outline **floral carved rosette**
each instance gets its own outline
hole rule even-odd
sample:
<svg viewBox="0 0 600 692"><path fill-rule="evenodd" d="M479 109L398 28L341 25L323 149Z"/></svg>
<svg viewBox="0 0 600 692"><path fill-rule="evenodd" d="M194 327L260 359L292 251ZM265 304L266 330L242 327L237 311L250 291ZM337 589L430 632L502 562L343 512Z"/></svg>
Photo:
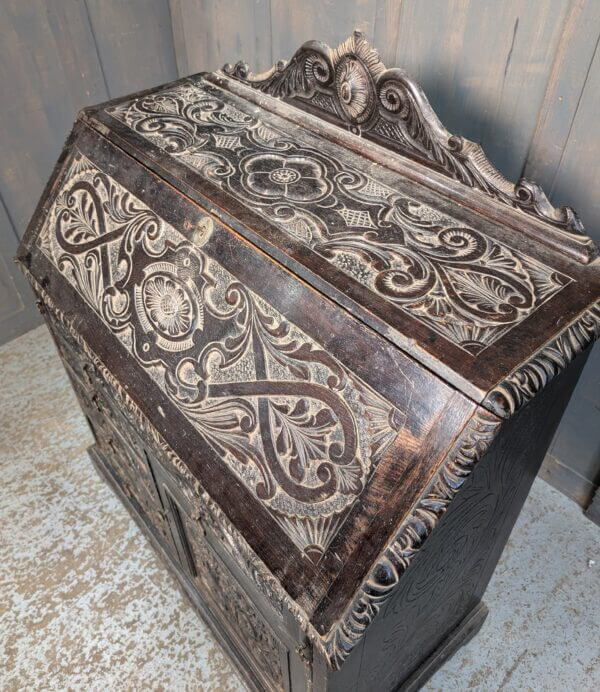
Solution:
<svg viewBox="0 0 600 692"><path fill-rule="evenodd" d="M266 198L274 200L289 200L295 202L315 202L327 196L331 190L331 184L325 179L325 170L322 164L315 158L282 154L260 154L249 156L241 162L242 179L241 184L249 193L254 194L260 198Z"/></svg>
<svg viewBox="0 0 600 692"><path fill-rule="evenodd" d="M349 372L328 353L215 261L82 155L76 155L39 236L40 247L178 409L185 415L206 443L257 498L262 501L285 532L312 559L318 562L372 471L403 425L404 415ZM278 156L249 165L248 174L256 176L249 185L271 185L294 195L293 184L299 183L297 195L327 195L317 176L318 166L290 157Z"/></svg>

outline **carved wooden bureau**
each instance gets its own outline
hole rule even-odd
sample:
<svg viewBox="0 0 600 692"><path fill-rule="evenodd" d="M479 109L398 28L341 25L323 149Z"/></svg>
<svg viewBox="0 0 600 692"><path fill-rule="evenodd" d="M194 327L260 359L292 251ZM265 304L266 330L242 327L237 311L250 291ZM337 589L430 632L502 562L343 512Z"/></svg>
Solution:
<svg viewBox="0 0 600 692"><path fill-rule="evenodd" d="M18 261L29 278L95 438L91 458L155 545L252 689L325 691L415 689L480 627L487 612L481 598L600 327L600 268L597 249L570 207L554 208L537 185L525 179L512 185L492 167L477 144L446 132L418 86L400 69L387 69L358 32L334 50L317 41L303 45L290 61L256 77L241 63L81 111L20 248Z"/></svg>

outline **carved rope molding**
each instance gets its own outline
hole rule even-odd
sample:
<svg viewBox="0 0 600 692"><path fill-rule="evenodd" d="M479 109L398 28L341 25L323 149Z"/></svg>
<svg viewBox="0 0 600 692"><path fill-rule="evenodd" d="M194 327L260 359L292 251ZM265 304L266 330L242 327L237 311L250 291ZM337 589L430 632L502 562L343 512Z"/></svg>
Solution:
<svg viewBox="0 0 600 692"><path fill-rule="evenodd" d="M433 110L420 86L399 68L387 69L361 32L357 31L334 50L320 41L310 41L302 45L289 61L280 61L267 72L255 75L250 72L248 64L241 61L234 66L227 64L222 68L225 74L267 94L309 108L356 134L365 136L394 150L423 161L469 187L479 190L493 198L551 225L554 232L568 245L573 247L580 262L588 263L598 255L598 249L592 239L585 234L582 222L570 206L554 207L538 184L522 177L515 184L505 178L490 162L479 144L447 131Z"/></svg>
<svg viewBox="0 0 600 692"><path fill-rule="evenodd" d="M501 422L495 415L483 410L478 410L469 421L465 428L430 485L371 570L338 624L329 634L326 641L327 657L334 669L339 669L352 650L357 644L381 608L390 598L401 577L413 560L478 462L485 454L501 426Z"/></svg>
<svg viewBox="0 0 600 692"><path fill-rule="evenodd" d="M600 300L582 313L558 335L531 357L488 393L483 404L504 419L512 416L518 409L529 401L555 377L561 373L577 355L584 351L590 344L600 337Z"/></svg>

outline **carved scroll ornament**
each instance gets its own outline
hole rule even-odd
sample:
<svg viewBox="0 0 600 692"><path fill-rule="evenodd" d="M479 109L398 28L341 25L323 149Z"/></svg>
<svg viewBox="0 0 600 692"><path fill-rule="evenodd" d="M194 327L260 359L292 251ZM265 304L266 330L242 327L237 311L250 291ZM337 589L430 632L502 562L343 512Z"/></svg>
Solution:
<svg viewBox="0 0 600 692"><path fill-rule="evenodd" d="M189 420L205 442L261 503L301 551L317 564L340 527L347 512L404 423L404 414L377 394L268 303L248 289L196 243L192 243L81 153L76 153L38 238L39 248L95 312L172 403Z"/></svg>
<svg viewBox="0 0 600 692"><path fill-rule="evenodd" d="M267 219L287 235L308 248L397 309L407 313L470 354L475 356L533 313L572 281L568 276L523 253L374 178L333 154L316 150L256 116L240 110L240 100L206 82L187 82L108 108L109 114Z"/></svg>
<svg viewBox="0 0 600 692"><path fill-rule="evenodd" d="M487 158L480 145L447 131L433 110L421 88L401 68L387 69L361 32L356 32L334 50L318 40L306 42L288 62L281 61L268 71L257 75L252 74L246 62L223 66L224 73L263 92L316 112L339 125L397 151L423 161L466 185L549 224L575 244L580 261L586 263L598 256L598 249L591 238L585 235L583 225L571 206L554 207L539 185L523 177L515 184L503 177Z"/></svg>
<svg viewBox="0 0 600 692"><path fill-rule="evenodd" d="M338 670L362 637L381 608L393 594L403 573L410 565L464 483L491 444L500 427L500 421L492 414L482 410L475 414L425 491L378 559L355 594L353 599L340 620L334 623L327 635L321 636L312 624L305 611L284 591L279 582L266 568L234 526L140 409L119 381L92 350L70 321L25 267L20 266L41 298L40 307L51 312L90 359L138 425L141 433L157 446L156 454L165 462L169 461L178 480L178 473L185 481L181 487L193 506L197 507L197 518L208 524L244 567L261 591L280 613L283 607L289 610L310 642L325 658L334 670Z"/></svg>

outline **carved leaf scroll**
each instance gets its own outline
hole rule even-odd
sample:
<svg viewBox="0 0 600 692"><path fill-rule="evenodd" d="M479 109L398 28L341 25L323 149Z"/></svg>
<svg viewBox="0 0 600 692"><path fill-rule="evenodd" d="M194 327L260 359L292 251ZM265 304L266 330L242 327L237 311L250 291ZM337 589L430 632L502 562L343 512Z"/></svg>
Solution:
<svg viewBox="0 0 600 692"><path fill-rule="evenodd" d="M183 413L206 443L266 508L295 543L311 559L318 563L379 460L404 423L403 414L363 383L307 335L240 282L219 263L166 222L83 155L76 152L41 230L37 245L139 363L141 369L161 388L166 398ZM296 168L274 167L286 181ZM237 115L233 110L226 119L235 122Z"/></svg>
<svg viewBox="0 0 600 692"><path fill-rule="evenodd" d="M265 73L253 75L245 62L223 66L224 73L263 92L318 113L355 133L378 142L389 148L423 161L464 184L546 223L566 238L582 262L586 263L598 256L598 248L584 232L583 224L570 206L554 207L539 185L523 177L515 185L501 175L487 158L480 145L447 131L433 110L421 88L401 68L387 69L361 32L356 32L334 50L319 41L307 41L288 62L281 61Z"/></svg>
<svg viewBox="0 0 600 692"><path fill-rule="evenodd" d="M109 113L180 161L210 180L350 277L390 303L393 308L404 311L472 355L476 355L524 319L569 283L571 278L486 235L352 167L340 157L310 147L296 137L240 110L241 100L204 81L190 81L107 109ZM346 72L355 71L352 81L361 80L365 75L353 64L346 64ZM234 150L222 142L234 135L239 145ZM172 139L188 142L172 152ZM171 104L166 113L163 102Z"/></svg>

